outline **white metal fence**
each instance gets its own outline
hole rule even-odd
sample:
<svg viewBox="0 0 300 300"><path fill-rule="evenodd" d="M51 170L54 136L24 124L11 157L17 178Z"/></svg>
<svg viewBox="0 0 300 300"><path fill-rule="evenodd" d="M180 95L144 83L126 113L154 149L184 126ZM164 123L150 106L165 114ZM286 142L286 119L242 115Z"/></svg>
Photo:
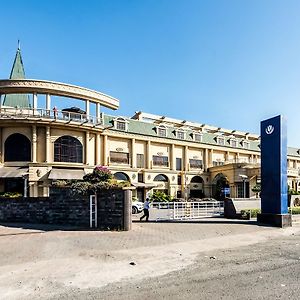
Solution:
<svg viewBox="0 0 300 300"><path fill-rule="evenodd" d="M214 217L223 215L224 212L223 203L218 201L212 202L207 201L207 202L202 201L200 202L153 202L151 205L150 215L151 219L158 220L188 220L204 218L209 217Z"/></svg>

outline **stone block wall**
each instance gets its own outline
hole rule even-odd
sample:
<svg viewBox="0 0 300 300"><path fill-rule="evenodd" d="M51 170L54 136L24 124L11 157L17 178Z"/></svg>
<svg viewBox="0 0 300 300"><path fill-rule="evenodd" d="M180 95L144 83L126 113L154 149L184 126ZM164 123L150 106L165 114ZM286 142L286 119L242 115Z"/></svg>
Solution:
<svg viewBox="0 0 300 300"><path fill-rule="evenodd" d="M63 188L51 189L50 197L6 198L0 198L0 222L12 222L49 224L68 225L78 226L86 228L90 228L90 206L89 197L75 197L71 195L69 189ZM114 190L103 190L97 197L97 214L98 228L108 230L130 230L131 224L131 210L124 210L129 207L126 203L125 194L132 191L126 191L119 189ZM127 197L127 203L130 199L130 209L131 207L131 198ZM128 213L130 211L130 217Z"/></svg>

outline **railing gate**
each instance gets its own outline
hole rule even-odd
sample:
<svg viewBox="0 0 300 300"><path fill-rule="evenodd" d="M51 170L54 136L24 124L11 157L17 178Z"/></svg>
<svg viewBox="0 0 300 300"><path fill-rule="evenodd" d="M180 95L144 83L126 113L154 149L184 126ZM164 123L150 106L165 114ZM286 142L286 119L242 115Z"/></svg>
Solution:
<svg viewBox="0 0 300 300"><path fill-rule="evenodd" d="M90 195L90 228L97 228L97 195Z"/></svg>

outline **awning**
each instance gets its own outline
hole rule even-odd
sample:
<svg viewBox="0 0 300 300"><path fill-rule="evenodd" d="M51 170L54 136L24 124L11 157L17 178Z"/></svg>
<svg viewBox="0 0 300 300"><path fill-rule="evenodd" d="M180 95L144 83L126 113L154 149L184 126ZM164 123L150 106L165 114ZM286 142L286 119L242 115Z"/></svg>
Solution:
<svg viewBox="0 0 300 300"><path fill-rule="evenodd" d="M133 183L132 185L138 188L143 188L150 189L156 187L157 187L157 185L152 183Z"/></svg>
<svg viewBox="0 0 300 300"><path fill-rule="evenodd" d="M48 179L53 180L60 180L60 179L64 180L83 179L83 177L85 174L84 170L82 169L76 169L58 168L52 168L48 177Z"/></svg>
<svg viewBox="0 0 300 300"><path fill-rule="evenodd" d="M28 168L26 167L3 167L1 168L0 169L0 178L20 178L28 173Z"/></svg>

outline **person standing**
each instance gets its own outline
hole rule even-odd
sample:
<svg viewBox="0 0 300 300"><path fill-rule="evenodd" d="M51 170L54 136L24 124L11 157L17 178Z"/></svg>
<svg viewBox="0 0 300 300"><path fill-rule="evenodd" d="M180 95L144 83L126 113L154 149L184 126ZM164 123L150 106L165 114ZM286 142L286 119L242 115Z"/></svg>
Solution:
<svg viewBox="0 0 300 300"><path fill-rule="evenodd" d="M149 213L150 205L149 198L146 198L146 201L144 203L144 207L143 212L144 210L144 214L141 218L140 216L140 221L142 221L142 219L146 217L146 219L147 223L149 218Z"/></svg>

